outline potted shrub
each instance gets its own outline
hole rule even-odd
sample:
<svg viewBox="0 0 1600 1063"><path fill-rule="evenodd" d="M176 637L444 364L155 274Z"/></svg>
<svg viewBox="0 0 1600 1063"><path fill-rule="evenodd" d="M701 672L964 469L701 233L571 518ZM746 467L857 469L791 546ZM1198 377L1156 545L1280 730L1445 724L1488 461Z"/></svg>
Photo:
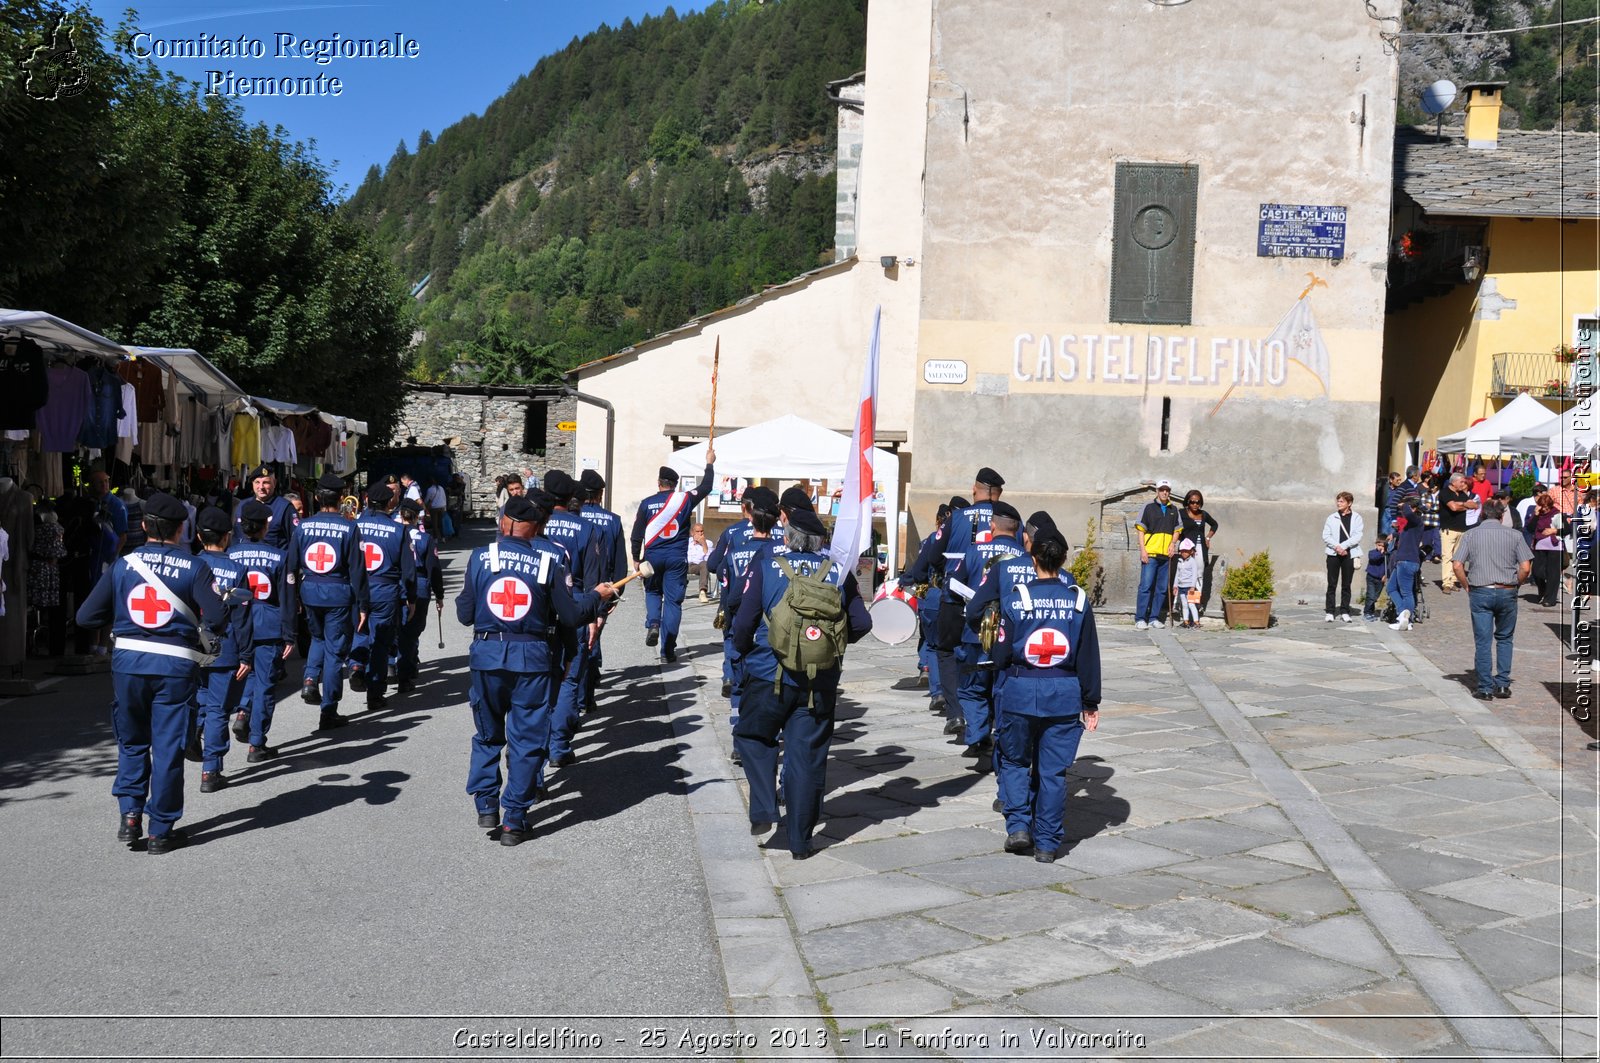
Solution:
<svg viewBox="0 0 1600 1063"><path fill-rule="evenodd" d="M1270 625L1272 601L1275 591L1273 568L1267 551L1263 550L1251 557L1242 565L1230 567L1225 577L1221 593L1223 601L1225 621L1228 627L1265 628Z"/></svg>
<svg viewBox="0 0 1600 1063"><path fill-rule="evenodd" d="M1071 562L1070 570L1075 580L1083 588L1091 605L1099 605L1104 603L1104 571L1101 565L1095 530L1096 522L1091 517L1088 521L1084 543Z"/></svg>

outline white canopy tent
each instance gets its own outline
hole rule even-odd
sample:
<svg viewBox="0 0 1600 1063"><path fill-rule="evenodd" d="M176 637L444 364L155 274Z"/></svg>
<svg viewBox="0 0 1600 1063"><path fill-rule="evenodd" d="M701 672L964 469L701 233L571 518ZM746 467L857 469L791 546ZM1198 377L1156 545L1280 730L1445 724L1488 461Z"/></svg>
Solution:
<svg viewBox="0 0 1600 1063"><path fill-rule="evenodd" d="M1520 452L1517 447L1506 445L1510 437L1519 437L1547 424L1554 416L1548 407L1526 393L1522 393L1496 413L1461 431L1440 437L1437 443L1437 451L1448 454L1491 455Z"/></svg>
<svg viewBox="0 0 1600 1063"><path fill-rule="evenodd" d="M1522 435L1506 437L1503 441L1509 452L1541 456L1588 458L1600 445L1600 424L1595 419L1600 410L1596 408L1595 399L1587 399Z"/></svg>
<svg viewBox="0 0 1600 1063"><path fill-rule="evenodd" d="M0 332L23 332L42 345L64 350L96 355L118 361L124 357L123 348L112 340L46 312L9 309L0 309Z"/></svg>
<svg viewBox="0 0 1600 1063"><path fill-rule="evenodd" d="M224 409L246 398L246 393L209 360L192 349L158 348L131 346L125 349L131 357L149 359L167 369L210 409Z"/></svg>
<svg viewBox="0 0 1600 1063"><path fill-rule="evenodd" d="M715 472L719 476L785 479L825 479L843 484L851 451L850 437L790 414L779 418L728 433L715 439ZM874 447L871 453L874 480L882 485L886 501L885 530L890 578L896 571L896 543L899 524L899 457L892 452ZM673 453L667 464L685 477L697 479L705 468L706 443L700 443ZM863 594L870 596L872 588L863 588Z"/></svg>

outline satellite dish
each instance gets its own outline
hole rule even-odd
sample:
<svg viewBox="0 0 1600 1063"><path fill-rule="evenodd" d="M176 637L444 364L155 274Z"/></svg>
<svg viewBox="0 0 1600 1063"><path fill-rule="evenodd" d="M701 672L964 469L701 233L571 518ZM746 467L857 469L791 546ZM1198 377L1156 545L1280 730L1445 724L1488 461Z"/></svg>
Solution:
<svg viewBox="0 0 1600 1063"><path fill-rule="evenodd" d="M1422 110L1429 115L1439 115L1450 107L1457 94L1457 88L1453 82L1441 79L1433 83L1423 90L1420 101Z"/></svg>

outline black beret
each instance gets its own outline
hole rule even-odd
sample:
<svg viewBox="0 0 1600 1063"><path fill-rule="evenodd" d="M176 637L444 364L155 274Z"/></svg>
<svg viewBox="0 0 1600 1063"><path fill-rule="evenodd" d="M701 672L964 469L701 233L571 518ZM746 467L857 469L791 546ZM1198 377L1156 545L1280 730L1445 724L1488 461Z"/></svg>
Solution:
<svg viewBox="0 0 1600 1063"><path fill-rule="evenodd" d="M325 491L342 491L345 486L343 479L337 475L331 472L326 472L318 479L317 484L318 488Z"/></svg>
<svg viewBox="0 0 1600 1063"><path fill-rule="evenodd" d="M1046 511L1038 511L1027 518L1026 526L1040 530L1055 529L1056 525L1052 517Z"/></svg>
<svg viewBox="0 0 1600 1063"><path fill-rule="evenodd" d="M399 510L405 513L413 515L420 513L422 507L420 502L414 499L408 497L403 499L398 506Z"/></svg>
<svg viewBox="0 0 1600 1063"><path fill-rule="evenodd" d="M181 522L187 519L188 512L179 500L166 492L157 492L143 502L143 511L146 515L165 520Z"/></svg>
<svg viewBox="0 0 1600 1063"><path fill-rule="evenodd" d="M1021 522L1021 516L1018 510L1009 503L1002 501L994 501L992 505L992 516Z"/></svg>
<svg viewBox="0 0 1600 1063"><path fill-rule="evenodd" d="M274 473L269 467L264 464L257 467L249 473L248 479L252 481L259 478L268 477L273 477Z"/></svg>
<svg viewBox="0 0 1600 1063"><path fill-rule="evenodd" d="M549 492L538 488L534 488L525 494L537 507L543 510L546 516L559 504L560 500Z"/></svg>
<svg viewBox="0 0 1600 1063"><path fill-rule="evenodd" d="M975 476L975 482L981 484L992 487L1003 487L1005 482L998 472L988 467L982 467Z"/></svg>
<svg viewBox="0 0 1600 1063"><path fill-rule="evenodd" d="M749 504L753 512L760 512L775 518L779 513L780 504L777 494L769 488L762 486L753 486L745 490L741 500Z"/></svg>
<svg viewBox="0 0 1600 1063"><path fill-rule="evenodd" d="M963 509L967 508L971 503L966 499L960 496L953 496L950 500L948 504L952 510Z"/></svg>
<svg viewBox="0 0 1600 1063"><path fill-rule="evenodd" d="M788 520L789 526L794 528L801 532L816 535L824 535L826 530L820 519L813 509L808 506L802 507L797 506L791 509Z"/></svg>
<svg viewBox="0 0 1600 1063"><path fill-rule="evenodd" d="M580 486L586 491L591 493L603 490L606 485L604 478L594 469L585 469L579 479Z"/></svg>
<svg viewBox="0 0 1600 1063"><path fill-rule="evenodd" d="M381 483L369 488L367 495L370 504L380 506L387 505L393 497L393 490L387 485Z"/></svg>
<svg viewBox="0 0 1600 1063"><path fill-rule="evenodd" d="M1064 551L1068 550L1068 544L1066 539L1057 528L1052 527L1042 530L1033 537L1033 546L1037 549L1040 545L1052 543L1058 544L1060 549Z"/></svg>
<svg viewBox="0 0 1600 1063"><path fill-rule="evenodd" d="M505 515L514 521L525 522L537 522L543 519L543 514L533 499L527 495L512 496L507 502L504 511Z"/></svg>
<svg viewBox="0 0 1600 1063"><path fill-rule="evenodd" d="M238 514L242 520L255 520L268 521L272 516L272 511L269 506L252 498L244 501L239 507Z"/></svg>
<svg viewBox="0 0 1600 1063"><path fill-rule="evenodd" d="M557 498L562 499L570 498L576 491L577 484L569 474L562 470L552 469L546 472L544 480L544 489Z"/></svg>
<svg viewBox="0 0 1600 1063"><path fill-rule="evenodd" d="M232 530L232 522L224 511L216 507L207 507L198 514L196 521L199 530L220 533L225 533Z"/></svg>
<svg viewBox="0 0 1600 1063"><path fill-rule="evenodd" d="M797 485L785 489L780 498L780 508L787 510L798 509L814 509L809 494Z"/></svg>
<svg viewBox="0 0 1600 1063"><path fill-rule="evenodd" d="M677 484L680 478L679 473L675 470L668 466L660 466L658 474L658 482L663 482L673 484Z"/></svg>

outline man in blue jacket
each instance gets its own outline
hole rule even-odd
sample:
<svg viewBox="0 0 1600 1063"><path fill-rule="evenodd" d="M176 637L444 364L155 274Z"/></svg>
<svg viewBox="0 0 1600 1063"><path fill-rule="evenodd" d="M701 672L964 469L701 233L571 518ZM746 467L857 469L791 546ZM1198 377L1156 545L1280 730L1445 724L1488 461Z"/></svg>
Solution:
<svg viewBox="0 0 1600 1063"><path fill-rule="evenodd" d="M640 502L631 538L635 561L649 561L654 573L646 582L646 646L659 645L662 659L670 663L676 661L676 647L687 580L687 549L695 509L710 491L713 483L715 452L708 445L705 470L699 484L690 491L678 491L679 474L667 465L659 469L658 492Z"/></svg>

